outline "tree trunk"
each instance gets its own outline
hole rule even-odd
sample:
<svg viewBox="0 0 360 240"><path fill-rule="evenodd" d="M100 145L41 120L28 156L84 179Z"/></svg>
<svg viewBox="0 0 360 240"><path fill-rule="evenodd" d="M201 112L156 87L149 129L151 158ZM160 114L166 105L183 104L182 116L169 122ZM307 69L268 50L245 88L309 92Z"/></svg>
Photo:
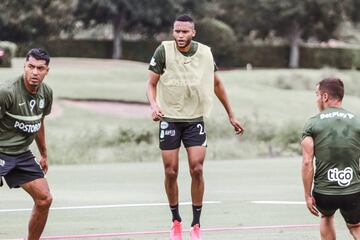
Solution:
<svg viewBox="0 0 360 240"><path fill-rule="evenodd" d="M297 68L299 67L300 53L300 46L301 36L303 31L302 30L297 23L295 23L292 28L290 34L290 48L289 67L292 68Z"/></svg>
<svg viewBox="0 0 360 240"><path fill-rule="evenodd" d="M123 31L125 24L125 22L126 20L124 11L122 11L115 16L113 22L113 51L112 58L115 59L120 59L122 56L122 41Z"/></svg>

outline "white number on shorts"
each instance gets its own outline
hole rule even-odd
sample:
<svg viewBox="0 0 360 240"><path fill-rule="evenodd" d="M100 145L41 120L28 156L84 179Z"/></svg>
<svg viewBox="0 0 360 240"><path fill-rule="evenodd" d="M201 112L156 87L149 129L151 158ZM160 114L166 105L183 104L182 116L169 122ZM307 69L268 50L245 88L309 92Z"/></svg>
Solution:
<svg viewBox="0 0 360 240"><path fill-rule="evenodd" d="M197 124L197 128L200 128L199 135L204 135L205 133L202 125L201 124Z"/></svg>

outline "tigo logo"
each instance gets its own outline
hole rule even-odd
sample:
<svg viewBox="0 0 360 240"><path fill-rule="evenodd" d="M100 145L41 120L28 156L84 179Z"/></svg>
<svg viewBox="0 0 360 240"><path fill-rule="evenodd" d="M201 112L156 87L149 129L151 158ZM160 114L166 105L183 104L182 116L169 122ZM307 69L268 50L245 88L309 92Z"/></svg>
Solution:
<svg viewBox="0 0 360 240"><path fill-rule="evenodd" d="M337 182L339 186L345 187L350 185L351 181L353 177L353 172L352 168L348 167L343 170L338 170L338 168L334 168L329 170L327 175L329 180L333 182Z"/></svg>

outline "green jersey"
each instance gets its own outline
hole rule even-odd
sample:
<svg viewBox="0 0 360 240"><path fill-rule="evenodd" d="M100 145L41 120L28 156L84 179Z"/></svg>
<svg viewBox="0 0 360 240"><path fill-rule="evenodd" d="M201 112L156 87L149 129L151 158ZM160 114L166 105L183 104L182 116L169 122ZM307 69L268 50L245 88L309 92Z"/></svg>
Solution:
<svg viewBox="0 0 360 240"><path fill-rule="evenodd" d="M41 126L41 120L50 113L52 102L52 90L44 83L41 84L36 94L31 94L26 90L23 77L16 78L18 79L2 82L0 84L0 152L2 153L15 155L27 151L29 146L33 141L37 133Z"/></svg>
<svg viewBox="0 0 360 240"><path fill-rule="evenodd" d="M360 119L353 114L341 108L328 108L317 115L308 120L304 128L303 134L303 138L310 135L314 141L315 166L314 185L314 191L321 194L334 195L345 195L360 192L360 171L359 167L360 151Z"/></svg>

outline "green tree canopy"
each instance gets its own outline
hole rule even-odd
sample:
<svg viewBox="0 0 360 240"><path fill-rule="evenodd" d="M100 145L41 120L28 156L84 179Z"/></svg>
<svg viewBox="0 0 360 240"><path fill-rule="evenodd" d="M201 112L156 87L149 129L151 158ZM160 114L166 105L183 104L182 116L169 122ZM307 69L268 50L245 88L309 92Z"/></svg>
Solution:
<svg viewBox="0 0 360 240"><path fill-rule="evenodd" d="M164 29L168 29L177 14L183 10L182 4L188 3L192 2L188 0L181 1L171 0L101 0L79 0L78 3L76 14L80 20L84 22L87 27L101 23L111 23L113 27L113 33L114 37L113 44L113 58L120 58L122 54L121 44L124 32L132 33L136 32L146 34L164 31Z"/></svg>
<svg viewBox="0 0 360 240"><path fill-rule="evenodd" d="M252 30L256 30L260 36L265 37L271 31L275 31L277 35L288 39L291 47L289 63L289 67L298 67L299 61L299 45L301 40L305 40L311 37L315 37L321 40L327 40L332 37L339 24L347 17L353 21L359 21L359 17L356 11L360 4L358 0L304 0L300 1L296 0L237 0L233 1L219 0L221 2L220 6L224 9L225 14L219 17L224 21L231 25L240 35L244 36Z"/></svg>
<svg viewBox="0 0 360 240"><path fill-rule="evenodd" d="M70 30L74 19L73 17L74 5L72 0L34 0L30 1L24 0L2 0L0 6L1 10L0 19L0 40L5 40L17 42L25 42L34 41L40 39L47 39L53 37L57 37L61 31Z"/></svg>

